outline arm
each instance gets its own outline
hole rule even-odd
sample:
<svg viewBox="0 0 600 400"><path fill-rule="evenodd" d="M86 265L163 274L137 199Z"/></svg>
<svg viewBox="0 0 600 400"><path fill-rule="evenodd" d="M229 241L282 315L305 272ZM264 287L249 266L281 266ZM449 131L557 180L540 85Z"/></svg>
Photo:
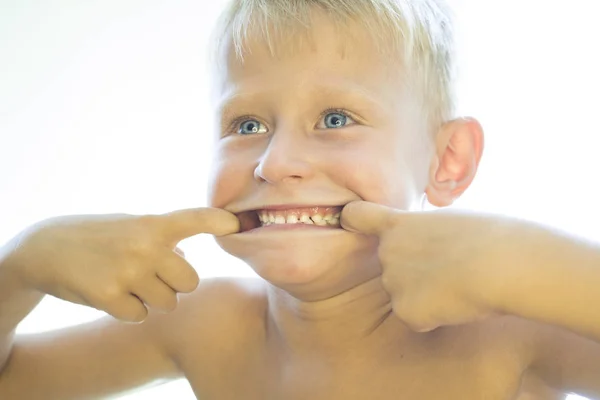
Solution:
<svg viewBox="0 0 600 400"><path fill-rule="evenodd" d="M17 324L27 316L43 298L43 294L30 290L28 291L18 285L19 281L14 277L9 275L6 268L0 268L0 369L0 373L6 364L10 353ZM7 246L0 247L0 266L7 262L8 255Z"/></svg>
<svg viewBox="0 0 600 400"><path fill-rule="evenodd" d="M186 237L205 232L215 234L237 230L237 217L216 209L184 210L157 216L134 216L121 214L59 217L43 221L27 229L0 250L0 398L21 399L69 399L96 398L134 388L160 379L180 376L171 342L181 334L177 331L185 313L174 311L178 301L178 294L194 292L198 284L198 277L193 267L173 250L178 242ZM105 311L116 319L107 318L91 323L57 331L13 338L16 326L42 299L41 293L47 293L59 298ZM206 328L210 330L210 322L201 320ZM197 289L197 294L202 297L205 290ZM144 322L133 324L116 320ZM207 338L200 334L199 342Z"/></svg>
<svg viewBox="0 0 600 400"><path fill-rule="evenodd" d="M546 385L564 393L576 393L591 399L600 399L600 346L597 342L556 326L532 323L532 327L533 357L528 369L535 376L542 380Z"/></svg>
<svg viewBox="0 0 600 400"><path fill-rule="evenodd" d="M497 273L489 274L485 287L495 309L502 312L561 327L600 343L600 246L557 232L535 226L526 225L512 231L518 244L513 243L501 263L495 261L495 265L504 265Z"/></svg>
<svg viewBox="0 0 600 400"><path fill-rule="evenodd" d="M530 370L550 386L564 392L573 392L592 398L600 398L600 247L592 243L557 232L531 225L518 225L512 234L519 239L519 247L507 252L502 271L486 284L493 303L502 312L523 317L540 323L534 324L535 355Z"/></svg>
<svg viewBox="0 0 600 400"><path fill-rule="evenodd" d="M62 399L93 399L102 398L140 387L190 374L203 389L223 380L238 361L243 362L242 354L263 336L264 319L263 291L261 283L245 279L211 279L202 281L194 293L182 296L179 307L169 314L151 312L142 324L123 323L108 317L83 325L40 334L17 336L9 362L0 377L0 399Z"/></svg>
<svg viewBox="0 0 600 400"><path fill-rule="evenodd" d="M393 311L406 324L418 332L428 332L442 326L465 324L487 318L497 313L513 315L529 324L527 335L534 353L529 367L550 386L563 391L574 391L600 397L600 247L536 225L493 215L459 212L404 212L373 203L360 201L347 204L341 214L342 227L350 232L377 236L379 240L378 256L382 267L382 283L392 299Z"/></svg>
<svg viewBox="0 0 600 400"><path fill-rule="evenodd" d="M41 293L21 287L18 280L8 274L8 268L0 268L0 398L13 399L19 398L36 399L58 398L65 399L97 398L146 384L158 379L176 377L179 372L163 346L165 334L161 328L163 315L151 313L143 324L127 324L107 317L91 323L51 332L15 337L15 330L19 322L30 313L43 297Z"/></svg>
<svg viewBox="0 0 600 400"><path fill-rule="evenodd" d="M126 324L107 317L94 322L56 331L31 335L17 336L8 362L0 378L0 398L15 399L74 399L101 398L162 380L179 377L179 371L167 352L160 337L160 329L156 326L159 318L150 315L143 324Z"/></svg>

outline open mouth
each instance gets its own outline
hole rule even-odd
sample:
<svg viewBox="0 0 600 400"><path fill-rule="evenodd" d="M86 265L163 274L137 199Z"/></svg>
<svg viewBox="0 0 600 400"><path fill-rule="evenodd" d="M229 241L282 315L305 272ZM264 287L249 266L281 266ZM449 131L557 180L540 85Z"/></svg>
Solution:
<svg viewBox="0 0 600 400"><path fill-rule="evenodd" d="M240 221L241 228L240 231L245 232L260 228L296 228L305 227L340 228L340 217L343 206L316 206L314 207L290 208L286 209L272 208L259 209L242 212L237 215Z"/></svg>

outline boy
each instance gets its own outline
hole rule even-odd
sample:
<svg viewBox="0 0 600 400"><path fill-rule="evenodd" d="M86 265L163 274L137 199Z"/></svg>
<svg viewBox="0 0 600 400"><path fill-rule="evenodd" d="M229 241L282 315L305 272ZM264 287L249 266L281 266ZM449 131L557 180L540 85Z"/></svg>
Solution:
<svg viewBox="0 0 600 400"><path fill-rule="evenodd" d="M0 253L0 399L62 399L100 398L154 382L185 376L199 399L555 399L570 391L600 397L600 320L599 316L600 248L528 223L481 215L417 211L424 194L434 206L449 206L473 181L483 149L483 132L475 119L454 119L452 105L452 34L447 12L439 1L365 0L234 0L226 12L218 33L215 87L219 130L210 193L210 208L139 217L123 215L63 217L41 222L19 234ZM223 249L247 262L263 280L220 279L201 282L176 246L183 238L200 233L214 234ZM55 332L14 338L15 327L46 294L104 310L113 317Z"/></svg>

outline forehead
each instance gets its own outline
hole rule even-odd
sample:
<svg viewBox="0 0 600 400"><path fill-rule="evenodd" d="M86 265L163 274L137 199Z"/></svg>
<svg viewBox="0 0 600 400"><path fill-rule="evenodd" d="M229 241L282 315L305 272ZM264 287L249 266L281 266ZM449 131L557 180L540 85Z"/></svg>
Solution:
<svg viewBox="0 0 600 400"><path fill-rule="evenodd" d="M265 34L266 29L255 24L248 27L248 35L238 50L230 37L223 41L219 60L221 65L215 84L215 93L219 99L234 94L246 92L279 92L284 91L297 93L310 91L316 86L328 88L331 93L344 88L350 89L354 92L377 97L395 95L404 85L404 68L399 56L391 50L391 43L385 43L384 39L376 40L366 27L355 21L348 21L344 24L331 20L324 13L313 13L310 26L290 26L289 30L281 29L270 32L268 39Z"/></svg>

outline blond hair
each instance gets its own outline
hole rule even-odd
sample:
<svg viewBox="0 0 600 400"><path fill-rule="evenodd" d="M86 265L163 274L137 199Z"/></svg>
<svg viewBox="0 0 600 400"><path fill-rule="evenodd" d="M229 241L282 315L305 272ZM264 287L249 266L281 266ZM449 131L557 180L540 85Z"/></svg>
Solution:
<svg viewBox="0 0 600 400"><path fill-rule="evenodd" d="M275 54L275 39L287 34L297 38L310 31L312 11L318 10L323 12L342 28L350 22L358 22L371 35L378 50L383 51L388 50L400 55L406 76L422 103L422 110L429 122L428 127L433 133L445 122L453 118L455 111L455 96L454 89L455 73L454 36L451 12L443 0L230 0L221 17L213 35L214 55L221 49L225 41L232 44L239 59L243 60L248 36L259 34Z"/></svg>

